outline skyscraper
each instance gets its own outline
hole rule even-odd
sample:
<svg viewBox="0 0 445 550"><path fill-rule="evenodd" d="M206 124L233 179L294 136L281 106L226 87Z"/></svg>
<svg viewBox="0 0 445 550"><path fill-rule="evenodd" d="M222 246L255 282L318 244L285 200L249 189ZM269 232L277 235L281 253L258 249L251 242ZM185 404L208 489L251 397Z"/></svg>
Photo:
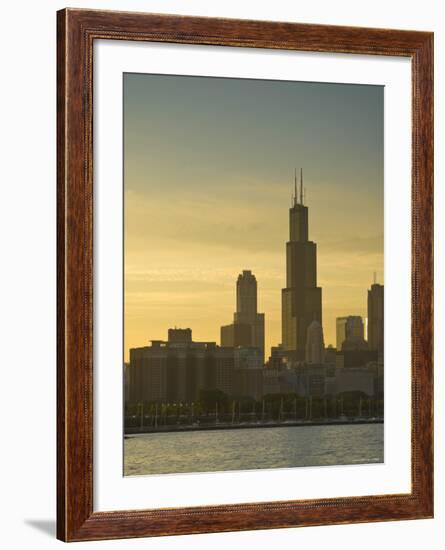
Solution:
<svg viewBox="0 0 445 550"><path fill-rule="evenodd" d="M264 313L257 313L257 282L255 277L250 270L243 270L242 274L238 276L236 288L236 310L233 324L221 327L221 345L232 347L254 347L260 349L263 362L264 364L264 343L265 339L264 326Z"/></svg>
<svg viewBox="0 0 445 550"><path fill-rule="evenodd" d="M250 270L244 270L238 277L236 287L236 307L235 320L241 322L249 321L253 319L257 313L257 282L255 277Z"/></svg>
<svg viewBox="0 0 445 550"><path fill-rule="evenodd" d="M368 291L368 344L370 350L377 351L380 359L383 358L384 346L384 286L376 283L374 283Z"/></svg>
<svg viewBox="0 0 445 550"><path fill-rule="evenodd" d="M293 352L297 359L304 360L307 336L307 330L312 321L322 324L322 295L321 288L317 286L316 243L308 240L308 208L303 203L303 175L301 169L300 176L300 196L298 201L297 190L297 179L295 173L295 188L292 206L289 211L290 238L286 245L286 288L282 289L282 344L284 351Z"/></svg>
<svg viewBox="0 0 445 550"><path fill-rule="evenodd" d="M307 330L306 351L306 362L310 364L323 364L325 355L324 344L323 330L321 324L316 321L312 321Z"/></svg>
<svg viewBox="0 0 445 550"><path fill-rule="evenodd" d="M337 351L341 351L343 345L346 340L351 341L364 341L364 324L361 316L351 316L353 315L345 317L338 317L336 320L336 343Z"/></svg>

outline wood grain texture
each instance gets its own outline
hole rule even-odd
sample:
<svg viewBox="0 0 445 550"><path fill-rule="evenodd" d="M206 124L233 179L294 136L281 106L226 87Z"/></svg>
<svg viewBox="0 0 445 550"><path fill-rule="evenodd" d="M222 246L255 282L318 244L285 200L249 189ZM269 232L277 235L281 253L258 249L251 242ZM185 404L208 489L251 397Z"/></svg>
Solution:
<svg viewBox="0 0 445 550"><path fill-rule="evenodd" d="M424 32L313 25L67 9L58 12L57 94L58 250L58 304L57 509L57 537L65 541L121 538L345 523L427 518L433 516L433 352L432 300L433 280L433 34ZM93 351L92 319L93 297L93 263L92 90L93 42L97 39L167 42L326 52L339 52L409 57L412 61L412 431L412 490L409 494L227 505L175 509L108 512L93 512L93 399L92 395Z"/></svg>

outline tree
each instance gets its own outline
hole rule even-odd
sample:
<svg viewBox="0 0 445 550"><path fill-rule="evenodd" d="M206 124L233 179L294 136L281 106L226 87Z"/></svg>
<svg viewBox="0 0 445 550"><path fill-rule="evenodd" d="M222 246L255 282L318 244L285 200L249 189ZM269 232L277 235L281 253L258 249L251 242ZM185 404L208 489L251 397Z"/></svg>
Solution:
<svg viewBox="0 0 445 550"><path fill-rule="evenodd" d="M205 410L209 411L213 411L217 402L219 410L227 409L229 401L228 395L222 391L218 389L199 389L199 395L198 400Z"/></svg>

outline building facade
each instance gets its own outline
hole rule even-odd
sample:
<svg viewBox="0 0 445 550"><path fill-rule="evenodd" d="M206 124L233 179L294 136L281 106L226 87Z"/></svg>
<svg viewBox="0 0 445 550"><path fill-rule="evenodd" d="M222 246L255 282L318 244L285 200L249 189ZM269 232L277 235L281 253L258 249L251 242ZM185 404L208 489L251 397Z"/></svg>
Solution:
<svg viewBox="0 0 445 550"><path fill-rule="evenodd" d="M232 323L232 324L221 327L221 346L226 347L252 347L252 327L250 324L242 323Z"/></svg>
<svg viewBox="0 0 445 550"><path fill-rule="evenodd" d="M221 327L221 347L249 347L260 349L263 364L264 364L265 342L265 320L264 313L258 313L257 308L257 282L255 277L250 270L244 270L238 277L236 287L236 310L232 324Z"/></svg>
<svg viewBox="0 0 445 550"><path fill-rule="evenodd" d="M372 363L365 366L346 369L337 367L333 365L314 365L305 364L293 369L279 368L264 369L263 380L263 392L265 396L272 394L286 394L293 393L300 397L321 397L334 396L348 392L360 392L369 397L383 397L383 366Z"/></svg>
<svg viewBox="0 0 445 550"><path fill-rule="evenodd" d="M321 324L314 320L309 326L307 331L306 352L306 362L309 364L316 364L320 365L324 363L325 353L323 331Z"/></svg>
<svg viewBox="0 0 445 550"><path fill-rule="evenodd" d="M368 291L368 341L369 349L377 352L380 359L383 359L384 349L384 286L376 283L374 283Z"/></svg>
<svg viewBox="0 0 445 550"><path fill-rule="evenodd" d="M126 397L128 403L149 402L197 402L201 390L220 390L230 397L242 396L258 399L262 396L262 360L261 351L257 348L238 348L217 346L215 342L194 342L188 329L170 329L168 341L152 341L150 346L130 349L130 364L126 367L128 374L128 393Z"/></svg>
<svg viewBox="0 0 445 550"><path fill-rule="evenodd" d="M345 341L354 342L364 342L364 326L362 316L354 316L349 316L336 318L336 346L338 351L342 350Z"/></svg>

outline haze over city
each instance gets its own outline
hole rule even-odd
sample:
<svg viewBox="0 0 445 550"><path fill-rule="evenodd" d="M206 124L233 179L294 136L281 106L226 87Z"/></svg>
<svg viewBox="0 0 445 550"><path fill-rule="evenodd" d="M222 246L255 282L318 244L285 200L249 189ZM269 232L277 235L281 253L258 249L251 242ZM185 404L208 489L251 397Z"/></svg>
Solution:
<svg viewBox="0 0 445 550"><path fill-rule="evenodd" d="M325 343L335 345L335 318L346 315L366 316L367 292L376 271L378 282L383 283L383 87L370 86L126 74L124 79L125 215L125 360L129 348L143 345L154 339L164 339L169 327L192 327L195 340L220 342L220 326L231 322L235 304L235 285L238 274L246 269L253 271L258 283L258 310L265 313L266 357L271 347L281 342L281 289L285 287L286 258L285 244L288 239L289 214L295 166L304 166L305 203L309 206L309 238L317 243L318 285L323 288L323 326Z"/></svg>

